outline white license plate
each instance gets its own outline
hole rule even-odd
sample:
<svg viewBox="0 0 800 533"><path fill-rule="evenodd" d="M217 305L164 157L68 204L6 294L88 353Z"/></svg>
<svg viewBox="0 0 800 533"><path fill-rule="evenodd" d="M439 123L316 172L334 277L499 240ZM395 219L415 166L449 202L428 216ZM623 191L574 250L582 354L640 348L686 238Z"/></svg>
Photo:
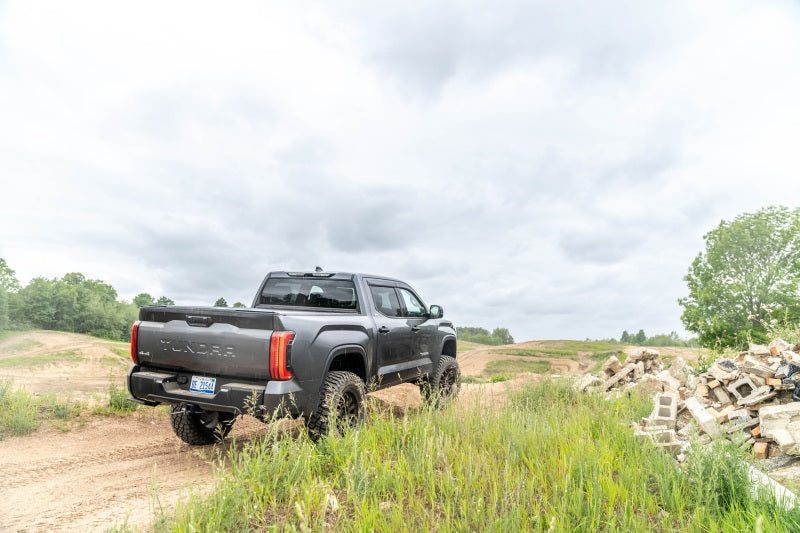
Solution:
<svg viewBox="0 0 800 533"><path fill-rule="evenodd" d="M194 392L209 394L214 394L215 388L216 378L200 376L192 376L189 391Z"/></svg>

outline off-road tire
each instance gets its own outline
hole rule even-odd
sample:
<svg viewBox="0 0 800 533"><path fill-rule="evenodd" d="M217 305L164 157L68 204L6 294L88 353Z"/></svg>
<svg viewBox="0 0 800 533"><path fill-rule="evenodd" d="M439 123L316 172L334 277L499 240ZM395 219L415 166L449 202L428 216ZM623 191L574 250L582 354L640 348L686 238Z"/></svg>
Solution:
<svg viewBox="0 0 800 533"><path fill-rule="evenodd" d="M223 439L232 428L236 418L233 413L210 411L200 411L182 410L181 406L173 405L170 412L171 424L176 435L185 442L191 445L208 445Z"/></svg>
<svg viewBox="0 0 800 533"><path fill-rule="evenodd" d="M457 397L460 390L461 380L461 375L459 363L452 357L443 355L440 358L436 368L428 380L425 380L419 383L420 390L422 397L426 404L438 407L443 407L448 404Z"/></svg>
<svg viewBox="0 0 800 533"><path fill-rule="evenodd" d="M357 375L347 371L330 371L323 382L320 404L307 420L306 424L309 437L312 441L316 442L331 431L335 427L340 430L348 426L354 427L363 421L366 410L366 395L365 384Z"/></svg>

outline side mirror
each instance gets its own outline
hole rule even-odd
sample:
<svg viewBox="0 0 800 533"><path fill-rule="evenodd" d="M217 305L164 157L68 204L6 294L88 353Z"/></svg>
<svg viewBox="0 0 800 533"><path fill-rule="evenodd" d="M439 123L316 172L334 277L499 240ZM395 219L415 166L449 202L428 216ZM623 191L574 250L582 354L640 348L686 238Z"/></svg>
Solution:
<svg viewBox="0 0 800 533"><path fill-rule="evenodd" d="M429 315L431 319L435 319L442 318L444 312L442 307L438 305L430 305Z"/></svg>

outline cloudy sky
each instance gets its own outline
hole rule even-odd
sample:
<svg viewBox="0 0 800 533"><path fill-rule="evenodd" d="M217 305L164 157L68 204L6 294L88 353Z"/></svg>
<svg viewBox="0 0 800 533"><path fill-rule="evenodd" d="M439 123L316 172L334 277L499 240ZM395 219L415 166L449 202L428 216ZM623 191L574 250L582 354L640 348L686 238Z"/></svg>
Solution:
<svg viewBox="0 0 800 533"><path fill-rule="evenodd" d="M125 300L143 291L185 304L210 304L218 297L249 302L266 271L315 268L391 275L411 282L427 302L441 304L458 325L508 327L516 339L608 337L643 327L648 334L682 330L677 299L685 294L684 273L703 245L702 236L722 220L769 205L797 206L800 188L800 5L795 1L611 2L495 2L239 2L0 2L0 253L25 284L35 276L60 277L71 270L112 284Z"/></svg>

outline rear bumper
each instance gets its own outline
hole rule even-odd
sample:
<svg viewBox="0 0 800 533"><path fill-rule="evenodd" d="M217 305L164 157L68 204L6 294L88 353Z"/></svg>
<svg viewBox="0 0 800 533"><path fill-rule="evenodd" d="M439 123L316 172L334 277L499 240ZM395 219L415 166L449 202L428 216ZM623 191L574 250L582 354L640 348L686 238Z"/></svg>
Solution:
<svg viewBox="0 0 800 533"><path fill-rule="evenodd" d="M255 381L217 376L217 385L213 394L193 392L188 390L188 381L192 377L185 373L145 367L134 365L128 373L127 382L128 390L134 399L151 406L159 403L174 404L190 404L209 411L220 411L264 417L298 416L302 410L298 407L297 397L302 389L296 380L278 381Z"/></svg>

